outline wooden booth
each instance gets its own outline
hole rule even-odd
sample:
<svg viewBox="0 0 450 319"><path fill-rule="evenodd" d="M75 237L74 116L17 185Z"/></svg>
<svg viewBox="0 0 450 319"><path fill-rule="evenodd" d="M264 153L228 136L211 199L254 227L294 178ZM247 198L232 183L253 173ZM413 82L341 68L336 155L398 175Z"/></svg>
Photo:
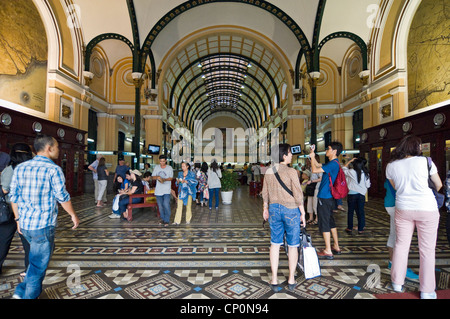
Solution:
<svg viewBox="0 0 450 319"><path fill-rule="evenodd" d="M445 181L446 173L450 168L450 104L442 107L364 130L361 132L360 155L368 160L368 164L371 181L371 186L369 190L369 196L378 197L384 197L385 193L384 184L386 167L390 160L390 156L391 152L405 135L411 134L419 137L422 141L422 145L423 155L431 157L436 165L442 181Z"/></svg>
<svg viewBox="0 0 450 319"><path fill-rule="evenodd" d="M84 180L85 142L85 136L86 132L75 128L43 119L2 107L0 107L0 150L9 154L11 148L15 143L22 142L29 144L33 148L34 139L38 133L52 136L58 141L60 149L59 159L55 163L61 167L66 177L66 187L71 196L83 195L84 191Z"/></svg>

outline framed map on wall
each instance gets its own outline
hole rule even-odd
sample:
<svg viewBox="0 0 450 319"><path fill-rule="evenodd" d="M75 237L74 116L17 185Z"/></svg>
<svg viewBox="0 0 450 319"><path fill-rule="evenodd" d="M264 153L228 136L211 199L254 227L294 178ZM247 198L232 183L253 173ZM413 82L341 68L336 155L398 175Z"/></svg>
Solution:
<svg viewBox="0 0 450 319"><path fill-rule="evenodd" d="M20 105L41 112L45 112L46 97L48 46L46 32L39 13L32 0L17 0L13 1L0 1L0 76L0 99Z"/></svg>
<svg viewBox="0 0 450 319"><path fill-rule="evenodd" d="M423 0L416 13L410 29L408 41L408 86L409 112L414 111L443 102L449 99L450 89L450 48L449 43L450 17L450 7L447 0Z"/></svg>

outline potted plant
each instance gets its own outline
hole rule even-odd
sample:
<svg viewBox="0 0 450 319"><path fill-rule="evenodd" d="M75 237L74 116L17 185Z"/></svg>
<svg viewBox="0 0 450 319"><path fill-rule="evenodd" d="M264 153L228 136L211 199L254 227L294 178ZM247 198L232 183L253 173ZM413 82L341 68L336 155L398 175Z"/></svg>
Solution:
<svg viewBox="0 0 450 319"><path fill-rule="evenodd" d="M225 170L222 172L221 185L221 196L223 204L231 204L232 200L233 190L234 190L240 185L237 174L236 173Z"/></svg>

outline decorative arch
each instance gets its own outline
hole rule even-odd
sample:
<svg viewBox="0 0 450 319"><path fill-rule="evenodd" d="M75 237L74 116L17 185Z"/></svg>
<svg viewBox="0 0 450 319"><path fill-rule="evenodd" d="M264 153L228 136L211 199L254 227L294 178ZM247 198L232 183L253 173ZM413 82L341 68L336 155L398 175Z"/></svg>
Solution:
<svg viewBox="0 0 450 319"><path fill-rule="evenodd" d="M147 55L149 55L151 51L151 47L159 34L168 24L180 15L189 10L202 5L223 2L232 2L252 5L268 12L273 15L291 30L301 46L301 49L305 54L308 64L311 64L311 53L310 55L311 48L307 38L298 24L288 15L283 11L274 5L264 0L253 1L245 0L190 0L181 4L173 9L160 19L148 34L143 44L141 52L141 63L145 63Z"/></svg>
<svg viewBox="0 0 450 319"><path fill-rule="evenodd" d="M87 72L90 68L90 58L93 50L96 45L102 41L110 39L114 40L118 40L123 42L127 44L134 56L135 49L134 45L126 37L119 34L113 33L105 33L107 34L102 34L97 36L90 41L86 47L85 56L85 69Z"/></svg>
<svg viewBox="0 0 450 319"><path fill-rule="evenodd" d="M331 34L326 37L320 42L318 46L318 51L320 55L320 51L325 44L329 41L333 39L340 38L345 38L349 39L353 41L357 44L361 51L362 59L362 69L367 71L368 67L368 51L367 46L363 39L361 38L357 35L353 33L344 31L340 31L342 32L335 32ZM317 59L314 64L314 69L320 70L319 69L319 60Z"/></svg>

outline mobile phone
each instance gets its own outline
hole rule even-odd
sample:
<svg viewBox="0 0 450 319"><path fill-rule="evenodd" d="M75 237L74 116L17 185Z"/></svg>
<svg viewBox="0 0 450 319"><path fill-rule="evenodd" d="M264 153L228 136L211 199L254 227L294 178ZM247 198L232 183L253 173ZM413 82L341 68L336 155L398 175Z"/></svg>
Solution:
<svg viewBox="0 0 450 319"><path fill-rule="evenodd" d="M315 150L315 145L314 144L312 145L311 146L310 148L313 153Z"/></svg>

